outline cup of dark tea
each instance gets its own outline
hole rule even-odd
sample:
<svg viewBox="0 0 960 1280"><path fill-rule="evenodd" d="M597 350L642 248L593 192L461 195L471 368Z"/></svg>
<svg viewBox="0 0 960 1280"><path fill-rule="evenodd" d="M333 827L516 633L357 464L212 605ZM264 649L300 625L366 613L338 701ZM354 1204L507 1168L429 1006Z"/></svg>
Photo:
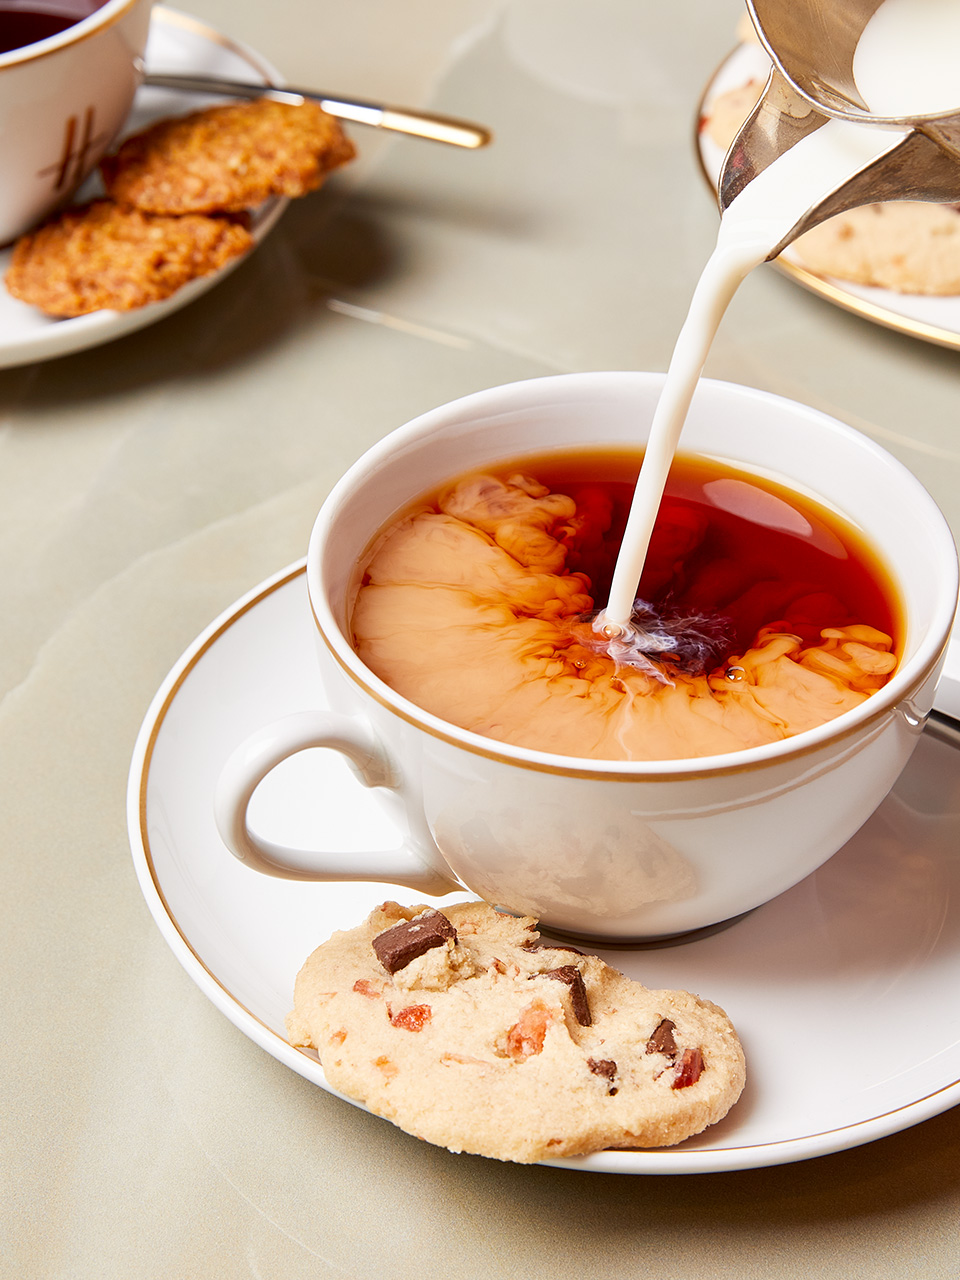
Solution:
<svg viewBox="0 0 960 1280"><path fill-rule="evenodd" d="M754 389L703 379L697 388L640 586L653 614L673 621L682 640L695 619L709 646L699 671L667 651L653 675L598 651L589 610L601 608L643 443L664 381L661 374L611 372L561 375L489 389L436 409L388 435L355 464L323 503L309 545L305 575L328 702L263 727L226 759L214 804L226 847L255 870L287 878L380 881L440 896L464 888L509 911L537 916L546 930L603 943L632 943L684 934L733 919L798 883L840 849L882 802L912 753L932 705L958 601L957 551L943 514L910 471L865 435L809 407ZM407 830L401 847L358 854L291 848L250 827L246 809L259 782L286 757L317 746L338 751ZM304 794L302 804L323 810L324 796Z"/></svg>
<svg viewBox="0 0 960 1280"><path fill-rule="evenodd" d="M118 133L129 112L142 74L152 0L0 0L0 245L13 240L65 202L90 173Z"/></svg>

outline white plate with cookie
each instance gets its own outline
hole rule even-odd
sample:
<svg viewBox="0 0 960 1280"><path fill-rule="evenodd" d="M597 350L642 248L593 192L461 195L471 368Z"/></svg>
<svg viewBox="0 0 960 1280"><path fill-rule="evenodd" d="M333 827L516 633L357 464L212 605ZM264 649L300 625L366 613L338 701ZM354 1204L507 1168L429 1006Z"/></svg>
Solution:
<svg viewBox="0 0 960 1280"><path fill-rule="evenodd" d="M13 297L0 285L0 369L45 360L94 347L159 321L214 287L241 259L235 259L221 269L187 284L167 299L130 311L101 310L71 318L55 319ZM147 70L167 73L206 74L257 83L283 83L277 71L261 55L190 16L158 5L153 11L145 61ZM124 134L135 133L161 117L179 115L211 105L214 99L142 86L138 92ZM263 240L278 220L288 201L274 197L250 213L250 229L255 245ZM79 201L97 194L98 179L90 179L76 196ZM0 249L0 278L6 274L11 258L11 248Z"/></svg>
<svg viewBox="0 0 960 1280"><path fill-rule="evenodd" d="M856 210L809 233L803 244L788 246L773 264L801 286L842 308L885 327L949 348L960 348L960 211L950 206L899 204ZM764 86L770 69L769 57L758 43L746 39L725 59L704 90L697 117L696 147L703 172L713 191L717 191L720 171L727 147ZM873 279L894 287L864 282Z"/></svg>
<svg viewBox="0 0 960 1280"><path fill-rule="evenodd" d="M560 1168L628 1174L695 1174L783 1164L859 1146L916 1124L960 1103L960 859L960 734L942 724L925 733L907 770L877 813L837 855L795 888L725 927L649 949L597 950L607 963L650 988L687 990L724 1009L740 1036L746 1057L746 1088L724 1119L678 1145L544 1160ZM473 895L428 899L402 887L364 883L310 884L270 878L241 865L222 844L213 819L213 793L220 770L237 743L259 725L307 706L324 706L302 561L262 583L212 623L183 654L155 696L139 735L129 773L127 830L143 895L162 934L190 976L220 1011L267 1052L325 1090L343 1097L327 1080L315 1051L290 1044L286 1019L293 1007L295 978L308 955L334 931L355 928L385 899L440 908ZM394 819L331 752L308 751L286 762L261 785L250 808L253 827L291 844L354 852L398 843Z"/></svg>

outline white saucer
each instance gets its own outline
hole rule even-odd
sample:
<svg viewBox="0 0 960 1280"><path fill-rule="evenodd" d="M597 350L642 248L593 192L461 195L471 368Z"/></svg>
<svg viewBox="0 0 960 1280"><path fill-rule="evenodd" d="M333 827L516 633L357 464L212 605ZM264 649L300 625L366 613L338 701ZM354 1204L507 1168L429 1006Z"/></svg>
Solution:
<svg viewBox="0 0 960 1280"><path fill-rule="evenodd" d="M650 986L688 988L724 1006L741 1033L748 1059L748 1088L728 1118L704 1134L670 1150L613 1152L550 1162L562 1168L640 1174L705 1173L780 1164L850 1148L907 1128L960 1102L960 787L960 750L928 731L894 792L860 833L818 872L776 900L712 935L657 949L606 951L606 960ZM128 789L128 824L134 862L149 909L176 956L207 996L246 1035L302 1075L329 1090L316 1056L291 1048L283 1037L295 974L308 953L335 929L350 927L387 896L408 904L419 899L407 889L366 884L309 885L265 877L237 862L220 842L212 815L212 794L221 765L240 739L269 719L322 703L302 561L263 583L214 622L188 649L157 693L143 724L133 756ZM354 850L398 843L393 823L332 752L309 751L282 766L256 793L253 825L289 842Z"/></svg>
<svg viewBox="0 0 960 1280"><path fill-rule="evenodd" d="M54 319L12 297L0 283L0 369L44 360L96 346L159 321L209 290L239 263L235 261L219 271L188 284L166 300L129 312L101 311L70 319ZM191 16L158 5L153 11L145 59L148 72L204 73L259 83L283 83L279 73L257 53L229 39ZM157 118L185 113L218 101L209 95L197 96L149 88L140 88L123 134L135 133ZM252 213L251 231L258 244L270 231L289 201L273 198ZM76 196L80 200L92 197L99 189L98 180L91 178ZM0 282L8 269L11 249L0 250Z"/></svg>
<svg viewBox="0 0 960 1280"><path fill-rule="evenodd" d="M828 277L817 276L802 265L789 246L771 264L806 289L844 309L885 327L946 347L960 348L960 296L944 297L905 294ZM745 43L738 46L725 60L705 88L697 120L708 114L710 105L718 95L756 80L764 83L770 71L769 57L758 44ZM724 153L703 130L698 130L696 142L703 173L716 193Z"/></svg>

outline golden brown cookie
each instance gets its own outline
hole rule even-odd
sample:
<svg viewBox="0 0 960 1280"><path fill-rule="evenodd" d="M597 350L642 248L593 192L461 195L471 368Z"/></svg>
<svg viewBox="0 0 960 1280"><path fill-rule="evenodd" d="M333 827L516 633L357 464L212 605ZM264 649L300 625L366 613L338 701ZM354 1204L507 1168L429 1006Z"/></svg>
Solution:
<svg viewBox="0 0 960 1280"><path fill-rule="evenodd" d="M449 1149L520 1162L583 1154L609 1147L655 1147L678 1143L722 1118L739 1097L744 1081L744 1059L739 1039L722 1009L685 991L649 990L590 955L539 939L534 920L503 915L481 901L435 910L386 902L357 928L337 933L309 957L296 980L294 1009L286 1022L292 1044L317 1048L329 1084L416 1136Z"/></svg>
<svg viewBox="0 0 960 1280"><path fill-rule="evenodd" d="M104 308L125 311L163 300L192 280L212 273L251 248L254 242L247 228L232 218L203 216L161 217L121 208L108 200L97 200L83 206L72 207L16 241L5 283L11 295L56 317L74 317Z"/></svg>
<svg viewBox="0 0 960 1280"><path fill-rule="evenodd" d="M116 153L100 162L107 193L119 202L150 212L171 214L243 211L273 196L299 197L320 186L327 173L353 159L354 148L336 120L311 101L296 105L265 99L213 107L181 117L162 120L124 141Z"/></svg>

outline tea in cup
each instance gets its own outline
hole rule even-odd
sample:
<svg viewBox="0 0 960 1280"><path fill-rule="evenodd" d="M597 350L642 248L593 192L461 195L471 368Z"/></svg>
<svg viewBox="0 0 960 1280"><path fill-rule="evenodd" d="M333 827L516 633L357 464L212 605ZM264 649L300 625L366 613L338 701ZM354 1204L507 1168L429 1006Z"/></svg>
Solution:
<svg viewBox="0 0 960 1280"><path fill-rule="evenodd" d="M578 479L597 493L596 455L622 456L643 443L664 379L656 374L590 373L539 379L484 391L424 415L381 441L338 483L318 515L307 557L307 582L330 709L305 711L256 732L225 764L217 795L217 822L228 848L257 870L292 878L378 880L440 895L463 887L508 910L537 916L548 930L602 942L633 942L681 934L732 919L794 885L836 852L878 806L909 758L932 702L956 606L958 565L952 535L935 504L908 470L866 437L810 408L747 388L702 380L684 430L683 450L718 510L753 479L772 504L764 555L791 521L821 522L820 543L832 547L841 578L828 581L815 558L802 570L811 580L806 609L827 609L822 617L786 613L808 651L818 647L803 625L829 633L837 621L823 601L844 592L871 632L887 636L866 685L785 736L761 730L741 743L683 740L691 721L683 672L674 681L683 694L675 715L664 699L665 749L640 759L623 729L594 751L589 723L572 720L574 702L589 702L589 682L559 669L556 646L542 678L573 686L573 703L541 716L543 688L510 685L511 652L494 610L479 618L484 643L468 653L434 648L445 618L433 608L452 583L436 584L386 620L365 617L364 593L383 580L376 556L414 512L435 507L436 495L464 476L490 476L500 484L518 462L518 492L534 499L540 488L567 500ZM259 781L286 756L319 745L343 752L367 786L402 813L409 834L400 849L341 856L286 848L249 830L246 807ZM480 562L459 561L468 593L493 566L489 558L518 532L473 526L468 535L480 549ZM416 632L403 632L394 669L373 658L413 612L429 653L417 668ZM595 565L568 574L571 617L589 603ZM505 713L492 716L488 680L504 667ZM722 645L695 681L724 680ZM756 552L742 529L728 562L748 562ZM556 505L559 524L585 518L584 510ZM528 588L536 567L512 544ZM727 643L737 657L753 653L738 635ZM522 600L513 600L513 619L531 613Z"/></svg>
<svg viewBox="0 0 960 1280"><path fill-rule="evenodd" d="M0 245L13 240L69 199L117 136L129 112L143 72L143 56L149 29L152 0L0 0L0 195Z"/></svg>

